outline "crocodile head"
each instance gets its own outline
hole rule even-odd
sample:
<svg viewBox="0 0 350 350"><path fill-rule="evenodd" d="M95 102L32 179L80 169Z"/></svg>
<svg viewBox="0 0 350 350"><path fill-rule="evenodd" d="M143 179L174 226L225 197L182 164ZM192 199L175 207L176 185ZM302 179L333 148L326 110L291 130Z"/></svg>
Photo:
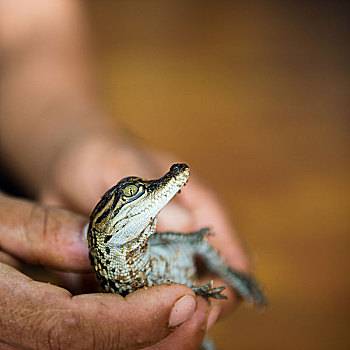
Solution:
<svg viewBox="0 0 350 350"><path fill-rule="evenodd" d="M105 193L91 214L89 231L93 230L106 245L110 246L121 246L135 239L148 228L154 229L156 224L156 219L159 212L187 182L190 174L189 167L185 164L174 164L166 174L159 179L153 180L147 180L137 177L128 177L123 179Z"/></svg>

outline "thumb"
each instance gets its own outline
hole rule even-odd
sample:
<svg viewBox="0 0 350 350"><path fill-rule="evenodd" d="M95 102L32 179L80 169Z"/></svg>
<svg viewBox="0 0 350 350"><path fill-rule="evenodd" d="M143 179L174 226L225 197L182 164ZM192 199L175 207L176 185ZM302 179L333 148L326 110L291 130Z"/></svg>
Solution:
<svg viewBox="0 0 350 350"><path fill-rule="evenodd" d="M182 285L162 285L137 291L126 297L112 294L86 294L72 297L68 291L52 285L34 281L8 266L0 263L0 302L1 316L0 339L5 343L25 348L46 348L49 344L51 348L73 349L137 349L156 344L168 336L173 330L180 331L183 327L188 328L185 333L188 337L193 336L200 340L203 334L198 334L197 328L206 321L205 310L198 308L193 291Z"/></svg>
<svg viewBox="0 0 350 350"><path fill-rule="evenodd" d="M90 271L91 269L88 258L88 249L87 242L83 233L83 228L87 223L87 219L83 217L62 209L46 207L26 200L16 199L0 194L0 245L1 249L15 257L34 264L42 264L56 269L76 271Z"/></svg>

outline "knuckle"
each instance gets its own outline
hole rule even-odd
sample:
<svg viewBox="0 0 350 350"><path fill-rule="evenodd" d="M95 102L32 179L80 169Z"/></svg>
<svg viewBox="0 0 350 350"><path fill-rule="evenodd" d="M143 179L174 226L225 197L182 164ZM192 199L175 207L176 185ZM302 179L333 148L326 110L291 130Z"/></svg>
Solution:
<svg viewBox="0 0 350 350"><path fill-rule="evenodd" d="M63 210L33 204L27 216L24 227L24 233L23 235L25 240L28 253L28 258L31 262L43 264L47 263L47 251L51 252L51 261L55 255L56 257L57 250L61 245L65 238L63 227L65 222L69 221L69 215Z"/></svg>
<svg viewBox="0 0 350 350"><path fill-rule="evenodd" d="M82 318L82 316L76 312L70 311L65 311L63 315L55 315L45 320L41 320L42 327L38 327L34 335L36 342L36 348L41 350L72 349L70 350L91 349L96 349L95 344L94 333L89 331L90 328L87 321Z"/></svg>
<svg viewBox="0 0 350 350"><path fill-rule="evenodd" d="M36 259L36 253L38 249L42 245L45 240L47 231L47 224L49 216L49 210L33 203L25 220L24 229L23 235L26 242L28 248L33 259Z"/></svg>
<svg viewBox="0 0 350 350"><path fill-rule="evenodd" d="M65 312L65 315L58 320L54 320L46 331L46 343L44 349L54 350L59 349L79 350L83 349L90 350L106 350L119 349L118 342L114 342L113 331L112 333L111 327L103 327L103 323L86 317L80 313L73 311Z"/></svg>

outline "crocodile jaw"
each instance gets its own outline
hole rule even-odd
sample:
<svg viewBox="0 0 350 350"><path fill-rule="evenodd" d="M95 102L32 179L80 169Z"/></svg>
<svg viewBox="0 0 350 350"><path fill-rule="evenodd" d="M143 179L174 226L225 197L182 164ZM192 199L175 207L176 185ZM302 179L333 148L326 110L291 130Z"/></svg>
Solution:
<svg viewBox="0 0 350 350"><path fill-rule="evenodd" d="M184 164L177 164L172 166L169 172L161 178L156 180L144 180L145 190L145 194L136 200L126 204L121 208L116 216L112 219L110 224L112 227L111 232L113 236L107 244L111 247L116 246L120 247L129 242L135 239L144 232L147 231L149 236L154 233L156 219L158 214L166 205L181 189L187 183L190 174L188 166ZM140 178L138 182L142 181Z"/></svg>

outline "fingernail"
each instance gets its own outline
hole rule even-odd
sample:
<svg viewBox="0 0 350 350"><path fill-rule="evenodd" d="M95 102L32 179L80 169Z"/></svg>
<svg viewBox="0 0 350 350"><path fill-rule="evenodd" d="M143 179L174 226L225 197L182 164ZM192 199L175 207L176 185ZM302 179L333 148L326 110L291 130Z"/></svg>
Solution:
<svg viewBox="0 0 350 350"><path fill-rule="evenodd" d="M208 317L206 331L208 331L214 324L218 318L220 314L221 310L221 308L217 306L213 306L213 307L210 312Z"/></svg>
<svg viewBox="0 0 350 350"><path fill-rule="evenodd" d="M169 320L169 327L174 327L178 326L186 321L192 316L195 311L197 306L196 303L195 298L189 295L186 295L177 300L172 309Z"/></svg>
<svg viewBox="0 0 350 350"><path fill-rule="evenodd" d="M88 223L83 227L82 232L82 237L85 242L87 240L87 236L88 232L89 223Z"/></svg>

